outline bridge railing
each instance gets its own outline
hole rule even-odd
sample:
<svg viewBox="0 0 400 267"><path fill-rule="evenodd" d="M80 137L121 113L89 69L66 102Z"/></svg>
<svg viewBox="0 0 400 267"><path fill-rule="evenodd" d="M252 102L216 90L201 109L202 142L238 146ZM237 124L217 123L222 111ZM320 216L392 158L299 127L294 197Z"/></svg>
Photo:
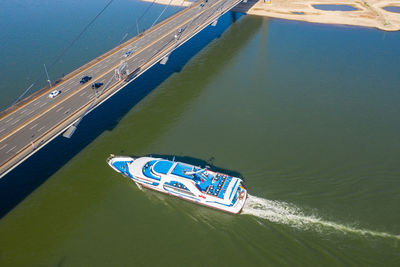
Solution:
<svg viewBox="0 0 400 267"><path fill-rule="evenodd" d="M10 106L1 111L0 112L0 119L12 112L20 108L26 104L43 95L47 93L55 86L57 86L70 79L92 66L101 61L105 58L119 50L127 46L142 37L146 34L158 28L169 21L197 5L198 5L202 2L193 2L192 4L160 22L150 28L145 30L137 35L111 49L78 68L67 74L57 79L51 86L47 85L40 89L35 91L29 95Z"/></svg>

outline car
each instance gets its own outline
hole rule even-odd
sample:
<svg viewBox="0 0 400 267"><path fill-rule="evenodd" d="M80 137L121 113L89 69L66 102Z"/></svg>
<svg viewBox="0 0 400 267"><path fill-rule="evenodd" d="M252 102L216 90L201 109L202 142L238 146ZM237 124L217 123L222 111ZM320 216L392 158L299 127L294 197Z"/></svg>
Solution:
<svg viewBox="0 0 400 267"><path fill-rule="evenodd" d="M124 57L128 57L132 54L132 50L127 51L124 55Z"/></svg>
<svg viewBox="0 0 400 267"><path fill-rule="evenodd" d="M62 92L59 90L53 90L51 93L50 91L49 98L54 98L60 94Z"/></svg>
<svg viewBox="0 0 400 267"><path fill-rule="evenodd" d="M85 76L80 80L80 84L83 84L87 82L93 78L89 76Z"/></svg>
<svg viewBox="0 0 400 267"><path fill-rule="evenodd" d="M102 86L104 84L102 83L93 83L92 86L93 89L96 89Z"/></svg>
<svg viewBox="0 0 400 267"><path fill-rule="evenodd" d="M185 30L183 28L179 28L178 31L179 34L183 32Z"/></svg>
<svg viewBox="0 0 400 267"><path fill-rule="evenodd" d="M204 7L204 3L202 3L201 2L200 7Z"/></svg>

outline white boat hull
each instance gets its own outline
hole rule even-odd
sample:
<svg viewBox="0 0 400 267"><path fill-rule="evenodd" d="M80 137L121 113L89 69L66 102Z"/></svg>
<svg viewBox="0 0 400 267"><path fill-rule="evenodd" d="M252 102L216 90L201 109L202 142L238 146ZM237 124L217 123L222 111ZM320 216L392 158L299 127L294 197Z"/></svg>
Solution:
<svg viewBox="0 0 400 267"><path fill-rule="evenodd" d="M116 157L112 155L106 161L114 170L131 179L139 186L154 190L181 198L198 204L236 214L242 210L247 197L247 192L243 185L243 181L239 178L216 172L180 162L169 161L164 159L145 157L134 159L135 158L120 156Z"/></svg>

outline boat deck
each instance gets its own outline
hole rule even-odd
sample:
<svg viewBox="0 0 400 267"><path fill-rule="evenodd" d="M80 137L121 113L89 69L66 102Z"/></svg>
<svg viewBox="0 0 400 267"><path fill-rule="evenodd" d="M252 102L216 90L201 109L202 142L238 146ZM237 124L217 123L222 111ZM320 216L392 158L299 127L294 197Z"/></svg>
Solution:
<svg viewBox="0 0 400 267"><path fill-rule="evenodd" d="M176 176L191 180L195 182L198 189L203 193L223 199L226 191L233 177L227 175L206 171L193 174L189 174L187 173L199 171L202 169L196 167L178 162L174 162L166 160L151 160L144 165L142 171L145 176L152 179L159 181L161 180L161 174L165 175L169 173Z"/></svg>
<svg viewBox="0 0 400 267"><path fill-rule="evenodd" d="M204 180L200 181L199 186L201 191L207 194L211 195L216 196L223 199L227 188L229 184L232 179L232 177L224 175L217 174L215 177L212 175L208 175L208 178Z"/></svg>

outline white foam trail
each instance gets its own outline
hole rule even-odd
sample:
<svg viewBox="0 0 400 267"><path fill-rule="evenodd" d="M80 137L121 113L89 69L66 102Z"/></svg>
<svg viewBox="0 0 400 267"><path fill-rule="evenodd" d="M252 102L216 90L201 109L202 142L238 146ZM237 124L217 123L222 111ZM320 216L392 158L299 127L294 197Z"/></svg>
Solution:
<svg viewBox="0 0 400 267"><path fill-rule="evenodd" d="M135 183L139 190L143 191L143 189L142 185L136 182Z"/></svg>
<svg viewBox="0 0 400 267"><path fill-rule="evenodd" d="M361 235L367 235L375 237L388 238L392 238L400 241L400 235L395 235L388 233L356 228L333 222L327 221L312 215L311 216L305 215L303 213L300 209L288 203L270 200L265 199L249 195L244 207L243 206L242 214L248 214L277 223L289 225L304 230L315 230L320 232L327 228L333 230Z"/></svg>

